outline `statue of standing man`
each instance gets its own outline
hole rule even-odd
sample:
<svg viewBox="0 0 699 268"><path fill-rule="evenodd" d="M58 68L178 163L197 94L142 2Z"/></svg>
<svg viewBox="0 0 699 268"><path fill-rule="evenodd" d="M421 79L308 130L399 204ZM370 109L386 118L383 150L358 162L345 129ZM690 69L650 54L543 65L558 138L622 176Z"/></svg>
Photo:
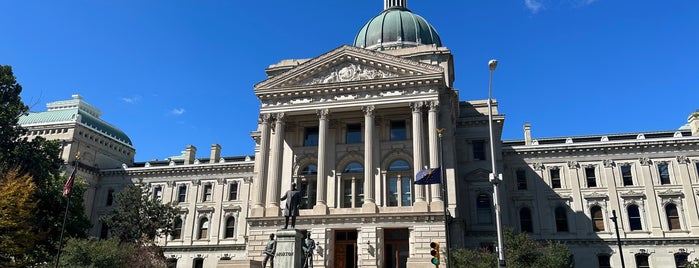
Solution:
<svg viewBox="0 0 699 268"><path fill-rule="evenodd" d="M299 208L301 199L301 195L300 191L296 189L296 183L291 183L291 189L286 192L286 194L281 197L280 200L286 200L286 205L284 211L285 221L285 225L283 229L288 229L289 223L289 217L291 217L291 228L295 230L295 224L296 218L299 214Z"/></svg>
<svg viewBox="0 0 699 268"><path fill-rule="evenodd" d="M268 261L270 261L270 268L274 268L274 257L276 253L276 243L275 236L274 234L270 234L268 243L267 244L263 252L264 256L262 267L265 268Z"/></svg>
<svg viewBox="0 0 699 268"><path fill-rule="evenodd" d="M304 253L304 264L303 268L313 268L313 254L316 247L315 245L315 241L311 238L311 231L307 232L306 238L303 245L302 244L302 249Z"/></svg>

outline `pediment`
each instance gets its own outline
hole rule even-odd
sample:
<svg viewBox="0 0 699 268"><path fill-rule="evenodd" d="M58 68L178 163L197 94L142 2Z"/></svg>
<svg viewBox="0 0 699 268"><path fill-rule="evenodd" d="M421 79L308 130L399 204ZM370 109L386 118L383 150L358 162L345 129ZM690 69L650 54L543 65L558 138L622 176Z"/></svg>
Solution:
<svg viewBox="0 0 699 268"><path fill-rule="evenodd" d="M318 57L307 61L285 72L256 84L255 89L256 94L261 94L282 89L305 88L323 86L344 85L354 83L366 83L386 81L385 79L418 78L422 79L439 77L443 76L444 70L440 67L375 51L345 45Z"/></svg>
<svg viewBox="0 0 699 268"><path fill-rule="evenodd" d="M482 168L478 168L470 172L465 175L466 178L475 179L483 179L488 180L489 178L490 171Z"/></svg>

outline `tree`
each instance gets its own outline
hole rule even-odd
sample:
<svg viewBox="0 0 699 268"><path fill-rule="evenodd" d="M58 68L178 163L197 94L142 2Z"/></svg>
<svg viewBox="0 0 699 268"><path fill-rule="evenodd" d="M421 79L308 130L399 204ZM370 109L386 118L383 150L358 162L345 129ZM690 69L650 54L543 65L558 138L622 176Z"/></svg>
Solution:
<svg viewBox="0 0 699 268"><path fill-rule="evenodd" d="M154 199L149 195L148 191L141 187L141 183L134 185L129 185L122 191L114 196L118 207L109 214L100 219L107 225L111 233L119 237L121 242L125 242L132 243L137 242L149 244L157 237L161 235L169 235L174 229L174 219L178 215L179 211L176 207L168 203L164 204L159 201Z"/></svg>
<svg viewBox="0 0 699 268"><path fill-rule="evenodd" d="M0 66L0 174L4 174L14 169L18 169L18 174L27 174L32 178L36 188L32 195L32 199L37 201L31 221L37 233L42 235L22 259L29 263L37 263L51 261L57 251L67 198L62 196L62 188L66 178L60 175L65 162L60 158L60 144L56 141L49 141L41 137L29 141L26 137L22 137L27 131L18 124L20 116L27 114L28 108L22 101L20 95L22 88L17 82L10 66ZM86 237L86 230L91 227L89 220L85 214L82 199L85 186L74 187L74 191L70 196L71 200L66 230L66 237Z"/></svg>
<svg viewBox="0 0 699 268"><path fill-rule="evenodd" d="M35 231L31 219L37 203L31 198L36 188L30 176L26 174L20 175L18 169L13 169L6 173L0 174L0 266L21 265L22 256L32 249L39 236Z"/></svg>
<svg viewBox="0 0 699 268"><path fill-rule="evenodd" d="M571 253L566 245L562 243L554 241L538 241L531 238L525 233L516 234L511 229L506 231L504 239L505 254L505 258L507 266L513 268L527 268L531 267L552 268L567 268L572 267ZM450 258L454 267L467 267L474 268L497 267L497 253L489 252L484 250L462 249L452 249Z"/></svg>
<svg viewBox="0 0 699 268"><path fill-rule="evenodd" d="M72 238L67 241L60 262L61 267L90 267L113 268L128 267L134 261L133 257L136 250L132 244L121 244L117 238L113 238L102 240L98 240L94 238L80 239Z"/></svg>

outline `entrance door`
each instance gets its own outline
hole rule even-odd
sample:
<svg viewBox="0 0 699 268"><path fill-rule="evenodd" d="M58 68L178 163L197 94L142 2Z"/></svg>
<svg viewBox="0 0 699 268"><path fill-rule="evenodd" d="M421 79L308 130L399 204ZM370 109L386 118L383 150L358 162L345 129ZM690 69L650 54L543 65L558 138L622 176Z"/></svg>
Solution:
<svg viewBox="0 0 699 268"><path fill-rule="evenodd" d="M407 259L409 255L409 233L408 229L387 229L384 231L385 251L385 263L387 268L405 268L407 264Z"/></svg>
<svg viewBox="0 0 699 268"><path fill-rule="evenodd" d="M339 268L357 268L357 230L335 230L335 239L334 262L334 267Z"/></svg>

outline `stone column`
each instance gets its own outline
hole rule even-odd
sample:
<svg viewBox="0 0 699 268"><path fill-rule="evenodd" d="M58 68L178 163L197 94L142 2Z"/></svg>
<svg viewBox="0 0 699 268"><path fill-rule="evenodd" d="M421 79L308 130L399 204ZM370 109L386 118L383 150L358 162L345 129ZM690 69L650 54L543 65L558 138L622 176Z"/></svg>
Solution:
<svg viewBox="0 0 699 268"><path fill-rule="evenodd" d="M413 169L415 174L423 168L423 133L422 114L423 102L414 102L410 104L412 111L412 130L413 152ZM414 184L415 200L414 209L417 211L427 211L427 204L425 198L425 186Z"/></svg>
<svg viewBox="0 0 699 268"><path fill-rule="evenodd" d="M364 106L363 110L365 114L365 131L364 140L365 148L364 146L365 160L364 166L365 172L365 196L362 208L362 212L369 212L373 213L377 212L377 207L375 203L374 182L373 152L374 150L374 130L375 126L374 117L375 106Z"/></svg>
<svg viewBox="0 0 699 268"><path fill-rule="evenodd" d="M317 186L316 203L313 209L315 213L327 214L328 209L326 201L327 197L326 185L327 179L327 164L326 153L328 130L328 109L317 110L319 118L318 152L317 173Z"/></svg>
<svg viewBox="0 0 699 268"><path fill-rule="evenodd" d="M270 184L268 185L267 192L267 201L266 216L281 216L281 211L279 205L281 181L281 170L283 163L284 135L285 122L284 121L284 113L279 113L276 115L275 130L272 143L271 159L269 177Z"/></svg>
<svg viewBox="0 0 699 268"><path fill-rule="evenodd" d="M662 206L658 206L658 201L656 197L657 196L654 188L655 181L652 174L652 168L657 170L657 166L647 157L643 157L639 159L640 167L640 175L637 181L640 185L642 181L645 192L646 196L647 196L645 210L650 212L650 217L646 222L650 223L648 230L655 236L662 236L663 234L661 219L659 208L662 209Z"/></svg>
<svg viewBox="0 0 699 268"><path fill-rule="evenodd" d="M684 209L689 215L685 221L688 224L686 229L690 231L690 234L696 235L699 234L699 210L697 209L699 205L697 201L697 193L693 191L690 169L694 168L692 163L689 158L683 155L676 156L679 170L679 177L676 181L682 185L683 193L689 193L685 195L685 204L686 208Z"/></svg>
<svg viewBox="0 0 699 268"><path fill-rule="evenodd" d="M440 167L440 152L438 136L437 137L438 119L439 104L436 100L429 103L428 124L429 149L430 163L430 168L435 168ZM441 184L432 184L431 187L432 198L431 201L431 206L432 210L437 211L442 211L444 205L442 199Z"/></svg>
<svg viewBox="0 0 699 268"><path fill-rule="evenodd" d="M260 217L264 216L264 204L267 176L267 172L269 153L269 142L270 134L269 121L271 117L270 114L261 114L259 121L260 127L259 158L256 158L256 165L258 165L258 170L257 179L253 179L253 189L255 189L253 204L251 211L251 217Z"/></svg>

